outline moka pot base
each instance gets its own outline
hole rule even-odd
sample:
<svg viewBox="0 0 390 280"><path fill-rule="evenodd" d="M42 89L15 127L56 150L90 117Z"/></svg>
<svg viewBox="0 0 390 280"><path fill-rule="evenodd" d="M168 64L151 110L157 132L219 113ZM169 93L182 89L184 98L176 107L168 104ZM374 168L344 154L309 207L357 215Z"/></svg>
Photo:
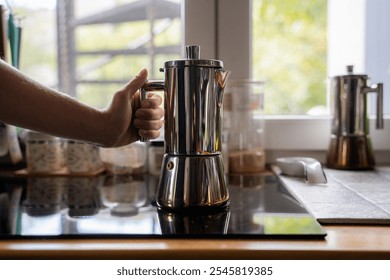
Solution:
<svg viewBox="0 0 390 280"><path fill-rule="evenodd" d="M327 160L326 167L335 169L356 170L366 170L373 169L375 165L375 160L372 151L371 142L369 136L339 136L331 135L330 142L327 156Z"/></svg>
<svg viewBox="0 0 390 280"><path fill-rule="evenodd" d="M165 154L162 165L161 175L156 196L156 201L159 208L170 211L185 211L192 210L213 211L225 208L229 205L229 194L226 183L222 158L221 154L212 155L186 156Z"/></svg>

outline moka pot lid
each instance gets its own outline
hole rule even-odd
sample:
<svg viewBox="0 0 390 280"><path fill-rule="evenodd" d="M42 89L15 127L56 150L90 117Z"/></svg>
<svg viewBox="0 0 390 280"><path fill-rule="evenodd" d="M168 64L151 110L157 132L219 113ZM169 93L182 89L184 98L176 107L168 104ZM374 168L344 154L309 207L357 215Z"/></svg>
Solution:
<svg viewBox="0 0 390 280"><path fill-rule="evenodd" d="M170 61L166 61L164 65L165 68L186 67L198 67L219 68L223 68L223 62L219 60L211 59L200 59L200 47L198 46L186 46L186 58L184 59L174 60Z"/></svg>

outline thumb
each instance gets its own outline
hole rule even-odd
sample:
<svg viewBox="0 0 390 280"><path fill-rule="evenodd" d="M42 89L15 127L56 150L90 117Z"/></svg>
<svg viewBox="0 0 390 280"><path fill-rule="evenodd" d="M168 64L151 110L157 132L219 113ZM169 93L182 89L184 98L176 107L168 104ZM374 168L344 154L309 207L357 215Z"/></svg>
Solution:
<svg viewBox="0 0 390 280"><path fill-rule="evenodd" d="M129 104L131 104L130 111L130 115L133 108L139 108L139 99L135 95L138 91L138 89L142 87L146 81L148 73L146 69L142 69L136 76L118 91L116 92L110 105L110 110L116 111L121 109L117 108L123 108Z"/></svg>
<svg viewBox="0 0 390 280"><path fill-rule="evenodd" d="M130 92L130 95L133 96L137 91L140 88L144 85L147 79L148 73L147 69L143 68L133 79L124 86L123 90Z"/></svg>

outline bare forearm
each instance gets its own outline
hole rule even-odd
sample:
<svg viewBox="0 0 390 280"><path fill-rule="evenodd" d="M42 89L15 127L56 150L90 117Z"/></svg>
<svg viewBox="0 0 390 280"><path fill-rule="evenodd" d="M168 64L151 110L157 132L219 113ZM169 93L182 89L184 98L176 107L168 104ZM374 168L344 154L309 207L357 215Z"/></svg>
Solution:
<svg viewBox="0 0 390 280"><path fill-rule="evenodd" d="M101 111L83 104L72 98L40 84L27 77L18 71L0 62L0 101L0 121L38 131L51 134L62 137L82 140L94 143L100 145L104 145L107 137L104 133L107 133L106 128L107 122L105 114Z"/></svg>
<svg viewBox="0 0 390 280"><path fill-rule="evenodd" d="M151 97L141 103L137 94L138 90L147 81L147 70L143 69L130 81L115 93L110 105L104 110L99 110L81 103L75 99L39 84L0 60L0 121L49 134L67 138L76 139L107 147L117 147L127 145L138 140L140 136L151 138L158 137L162 122L163 111L160 107L162 100L157 97Z"/></svg>

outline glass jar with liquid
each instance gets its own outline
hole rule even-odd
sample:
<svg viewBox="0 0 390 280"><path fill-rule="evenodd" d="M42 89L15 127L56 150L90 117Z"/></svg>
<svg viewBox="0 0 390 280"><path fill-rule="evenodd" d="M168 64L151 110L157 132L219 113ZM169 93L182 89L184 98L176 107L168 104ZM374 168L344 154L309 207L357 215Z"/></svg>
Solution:
<svg viewBox="0 0 390 280"><path fill-rule="evenodd" d="M141 142L135 142L126 146L117 148L100 148L100 156L108 172L114 174L140 174L145 173L146 168L147 156L147 148L145 143Z"/></svg>
<svg viewBox="0 0 390 280"><path fill-rule="evenodd" d="M258 173L264 171L266 161L264 147L264 83L259 81L243 80L236 80L230 82L226 91L226 102L224 108L225 121L224 127L227 133L229 173L237 173L241 174L248 173Z"/></svg>

